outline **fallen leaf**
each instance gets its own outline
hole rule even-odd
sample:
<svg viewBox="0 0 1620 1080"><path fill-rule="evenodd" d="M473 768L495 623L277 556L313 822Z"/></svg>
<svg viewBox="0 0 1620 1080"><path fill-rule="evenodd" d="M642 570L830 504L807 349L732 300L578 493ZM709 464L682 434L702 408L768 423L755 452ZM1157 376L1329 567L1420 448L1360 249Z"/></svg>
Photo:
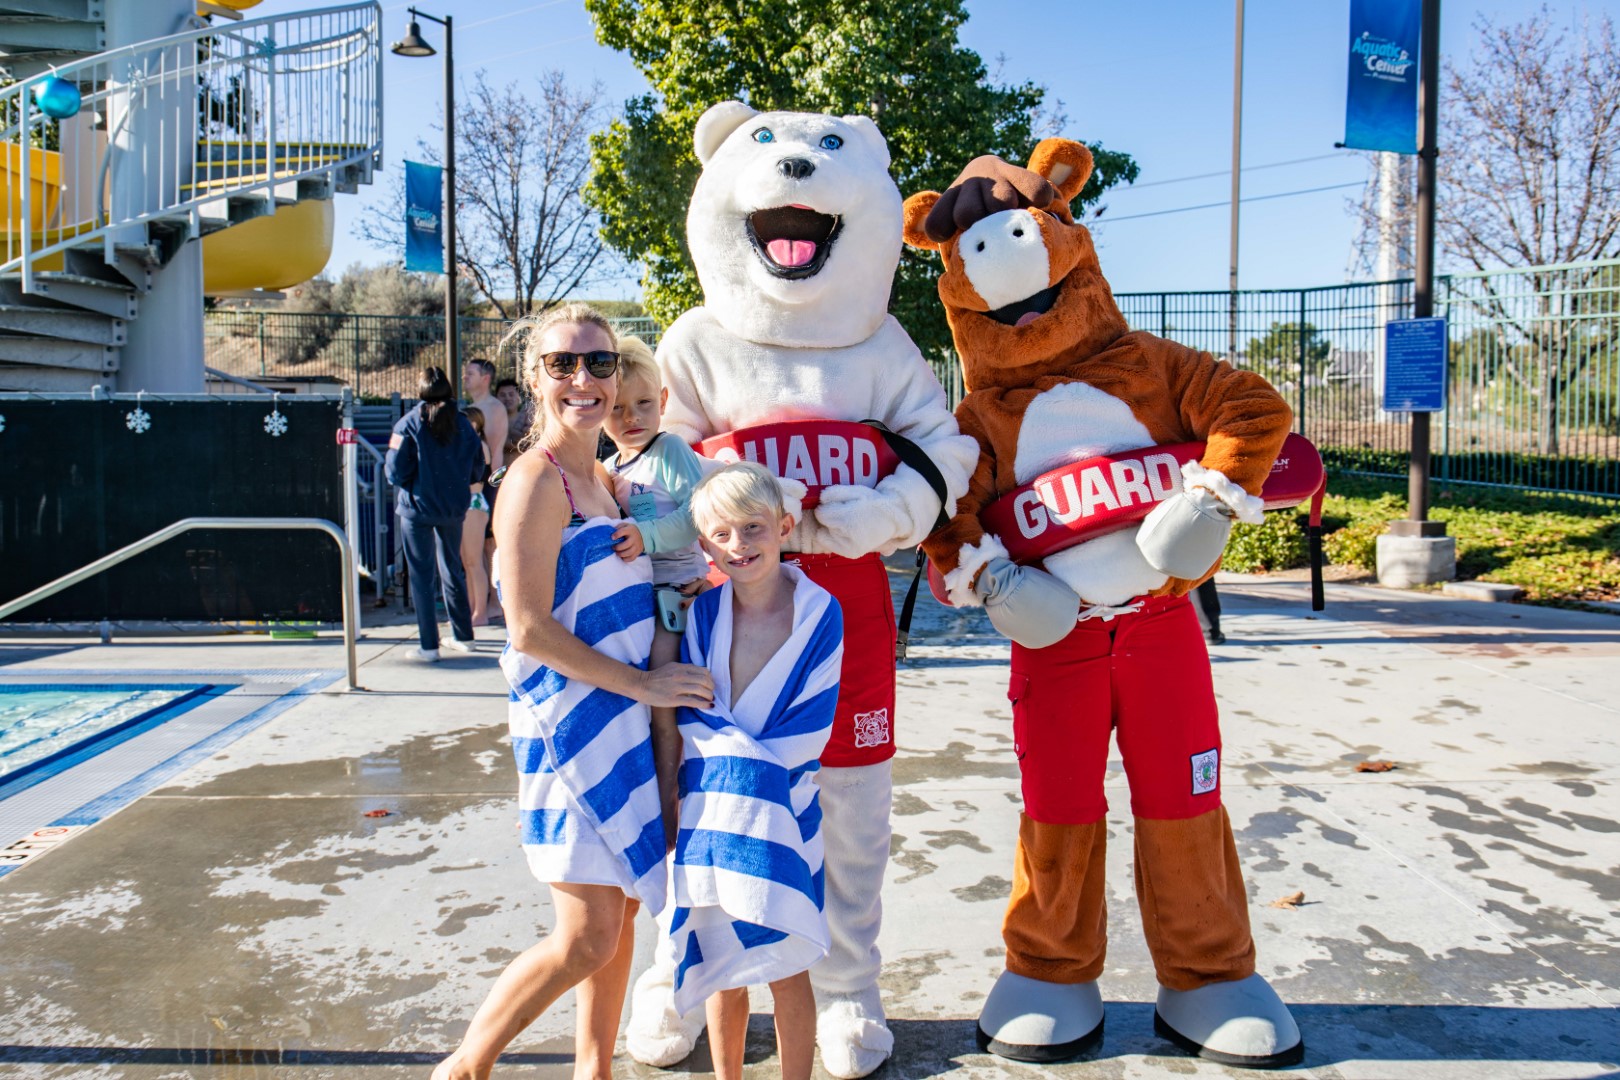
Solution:
<svg viewBox="0 0 1620 1080"><path fill-rule="evenodd" d="M227 1025L221 1017L210 1017L211 1022L220 1030L223 1031L227 1030Z"/></svg>
<svg viewBox="0 0 1620 1080"><path fill-rule="evenodd" d="M1355 764L1355 771L1361 773L1380 773L1395 770L1398 766L1391 761L1383 760L1366 760Z"/></svg>
<svg viewBox="0 0 1620 1080"><path fill-rule="evenodd" d="M1305 894L1302 890L1282 897L1271 902L1269 907L1288 910L1296 909L1305 902Z"/></svg>
<svg viewBox="0 0 1620 1080"><path fill-rule="evenodd" d="M374 809L365 812L363 816L369 818L381 818L390 816L392 812L386 809Z"/></svg>

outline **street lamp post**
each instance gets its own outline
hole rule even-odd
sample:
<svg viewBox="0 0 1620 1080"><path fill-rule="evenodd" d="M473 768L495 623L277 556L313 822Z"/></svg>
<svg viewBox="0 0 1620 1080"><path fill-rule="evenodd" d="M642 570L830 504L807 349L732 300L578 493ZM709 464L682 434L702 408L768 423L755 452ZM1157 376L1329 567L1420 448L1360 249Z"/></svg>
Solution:
<svg viewBox="0 0 1620 1080"><path fill-rule="evenodd" d="M409 7L410 21L406 36L391 47L393 54L410 57L431 57L437 51L421 37L418 18L425 18L444 27L444 80L445 111L443 165L443 202L444 236L446 371L457 399L461 394L461 374L457 298L454 69L453 64L453 16L437 17Z"/></svg>

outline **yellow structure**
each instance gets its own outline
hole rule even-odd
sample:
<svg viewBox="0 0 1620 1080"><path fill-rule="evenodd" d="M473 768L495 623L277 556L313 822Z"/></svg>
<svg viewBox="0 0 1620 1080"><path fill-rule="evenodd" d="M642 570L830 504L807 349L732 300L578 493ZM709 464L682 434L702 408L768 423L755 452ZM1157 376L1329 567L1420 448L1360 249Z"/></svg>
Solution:
<svg viewBox="0 0 1620 1080"><path fill-rule="evenodd" d="M331 200L310 199L279 208L274 215L256 218L205 236L202 241L204 295L259 289L278 290L312 279L325 267L333 249L334 205Z"/></svg>

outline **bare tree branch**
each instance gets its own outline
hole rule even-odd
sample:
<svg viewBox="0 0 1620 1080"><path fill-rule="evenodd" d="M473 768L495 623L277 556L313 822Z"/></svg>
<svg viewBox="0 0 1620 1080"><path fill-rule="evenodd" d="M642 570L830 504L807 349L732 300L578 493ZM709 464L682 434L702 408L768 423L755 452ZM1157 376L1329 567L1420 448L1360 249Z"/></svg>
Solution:
<svg viewBox="0 0 1620 1080"><path fill-rule="evenodd" d="M589 136L604 123L604 89L599 82L582 89L573 88L559 70L539 74L534 93L525 93L518 83L492 87L481 70L458 95L456 176L458 265L503 318L512 318L546 308L612 274L615 266L600 239L596 214L580 197L590 171ZM396 177L392 199L363 213L357 232L371 244L397 251L402 245L403 181ZM424 141L417 146L423 160L438 164L440 153Z"/></svg>

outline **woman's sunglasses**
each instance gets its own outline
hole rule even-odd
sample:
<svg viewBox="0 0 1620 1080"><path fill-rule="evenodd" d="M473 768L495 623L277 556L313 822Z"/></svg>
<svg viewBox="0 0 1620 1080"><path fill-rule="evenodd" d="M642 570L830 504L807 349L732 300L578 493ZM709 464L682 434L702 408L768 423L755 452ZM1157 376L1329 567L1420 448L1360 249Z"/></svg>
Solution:
<svg viewBox="0 0 1620 1080"><path fill-rule="evenodd" d="M571 378L582 362L592 378L605 379L615 374L619 361L619 352L606 350L597 350L583 353L560 351L545 354L542 358L543 365L548 375L557 380L565 380Z"/></svg>

